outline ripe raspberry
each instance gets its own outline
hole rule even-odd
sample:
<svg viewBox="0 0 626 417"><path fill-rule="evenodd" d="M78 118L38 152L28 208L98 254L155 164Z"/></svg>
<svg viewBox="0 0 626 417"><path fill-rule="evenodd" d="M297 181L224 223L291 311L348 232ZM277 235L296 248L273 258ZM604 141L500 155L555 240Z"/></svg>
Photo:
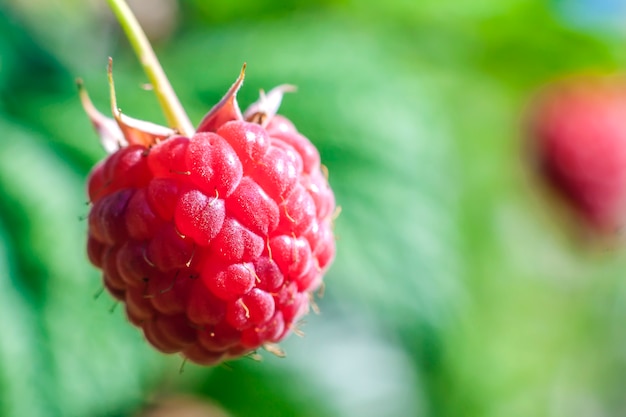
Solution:
<svg viewBox="0 0 626 417"><path fill-rule="evenodd" d="M533 154L536 159L538 171L543 179L591 229L603 234L613 232L623 224L626 204L626 84L622 80L606 77L581 77L566 80L548 87L533 104L529 121L529 130L533 143Z"/></svg>
<svg viewBox="0 0 626 417"><path fill-rule="evenodd" d="M279 87L264 95L242 115L236 102L236 94L243 81L243 73L227 94L205 117L192 137L181 136L166 128L131 119L118 113L112 93L116 124L96 111L83 91L83 102L106 147L114 151L109 157L95 166L89 175L88 192L91 203L87 249L90 261L103 271L104 285L115 298L124 303L128 319L143 331L147 340L165 354L179 352L191 361L207 365L248 354L256 349L282 340L308 311L313 291L322 286L322 277L332 261L335 251L332 223L336 203L322 168L317 150L286 118L275 114L287 86Z"/></svg>

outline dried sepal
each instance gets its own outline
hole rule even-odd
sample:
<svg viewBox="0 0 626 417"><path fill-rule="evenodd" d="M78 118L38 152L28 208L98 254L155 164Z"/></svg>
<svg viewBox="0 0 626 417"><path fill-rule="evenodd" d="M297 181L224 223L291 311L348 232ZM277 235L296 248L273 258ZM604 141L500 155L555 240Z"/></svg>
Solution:
<svg viewBox="0 0 626 417"><path fill-rule="evenodd" d="M112 71L112 60L110 57L107 71L110 91L111 110L115 120L128 144L133 145L137 144L142 146L149 147L168 137L173 135L177 132L170 128L153 123L132 118L122 114L117 105L114 81Z"/></svg>
<svg viewBox="0 0 626 417"><path fill-rule="evenodd" d="M238 77L234 84L230 88L226 94L209 112L198 125L197 132L215 132L220 126L229 121L238 120L243 120L242 114L236 99L236 95L243 83L245 74L246 64L244 64Z"/></svg>
<svg viewBox="0 0 626 417"><path fill-rule="evenodd" d="M128 144L122 132L114 118L107 117L96 109L91 100L83 84L82 80L79 79L76 81L79 92L80 99L83 107L98 135L102 146L107 153L111 154Z"/></svg>
<svg viewBox="0 0 626 417"><path fill-rule="evenodd" d="M277 113L282 101L283 95L289 92L295 92L297 89L294 85L284 84L274 88L267 93L264 92L264 90L260 90L260 98L246 109L244 113L245 120L251 122L261 124L264 128Z"/></svg>

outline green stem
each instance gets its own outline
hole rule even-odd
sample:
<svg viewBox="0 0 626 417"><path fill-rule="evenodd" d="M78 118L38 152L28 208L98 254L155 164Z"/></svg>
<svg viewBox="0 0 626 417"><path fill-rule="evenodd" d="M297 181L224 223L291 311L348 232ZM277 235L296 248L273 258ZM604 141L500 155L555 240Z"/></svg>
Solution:
<svg viewBox="0 0 626 417"><path fill-rule="evenodd" d="M145 34L139 24L136 18L124 0L107 0L116 17L126 34L133 48L143 67L144 71L153 87L169 125L180 133L186 136L191 136L195 130L189 119L164 72Z"/></svg>

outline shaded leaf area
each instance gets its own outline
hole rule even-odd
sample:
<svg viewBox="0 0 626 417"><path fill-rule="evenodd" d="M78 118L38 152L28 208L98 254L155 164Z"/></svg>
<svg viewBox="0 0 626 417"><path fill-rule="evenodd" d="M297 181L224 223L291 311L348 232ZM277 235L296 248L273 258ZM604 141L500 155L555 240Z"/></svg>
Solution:
<svg viewBox="0 0 626 417"><path fill-rule="evenodd" d="M618 71L624 64L623 40L615 34L579 30L549 7L551 3L527 0L456 2L423 1L223 2L180 1L179 29L157 45L157 51L192 120L196 122L222 97L246 61L248 75L238 98L243 107L257 99L258 91L284 83L297 84L299 92L285 96L281 110L318 146L342 211L336 222L338 256L326 280L326 296L317 300L322 312L298 326L307 334L284 342L285 360L261 350L262 362L243 359L211 370L187 364L179 374L180 359L156 354L129 323L107 294L93 300L100 286L98 273L85 259L85 178L90 167L104 155L78 101L73 82L80 75L101 111L109 108L105 69L107 55L113 56L119 105L127 115L164 123L152 93L141 88L146 80L122 36L101 8L65 1L50 3L29 0L0 6L0 326L0 416L129 416L151 399L170 393L191 393L214 400L233 416L521 416L621 415L626 408L623 395L626 342L622 326L626 313L623 250L574 246L552 207L539 196L522 156L522 120L528 97L538 85L566 73L588 70Z"/></svg>

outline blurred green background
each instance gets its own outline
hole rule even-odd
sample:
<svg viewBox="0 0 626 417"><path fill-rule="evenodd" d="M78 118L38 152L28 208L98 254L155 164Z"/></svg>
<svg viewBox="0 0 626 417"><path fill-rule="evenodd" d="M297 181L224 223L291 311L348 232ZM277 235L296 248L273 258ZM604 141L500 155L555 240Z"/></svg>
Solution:
<svg viewBox="0 0 626 417"><path fill-rule="evenodd" d="M285 342L286 360L264 353L261 364L245 359L212 369L186 364L181 375L181 359L154 353L107 294L93 299L101 286L98 270L90 266L85 255L86 213L85 178L91 166L105 155L78 100L74 80L80 76L100 109L107 110L106 57L114 56L118 103L127 115L164 122L152 93L139 88L147 81L104 0L5 0L0 3L0 415L8 417L71 416L134 416L161 398L183 395L214 405L206 416L390 417L401 416L464 417L617 417L626 415L626 258L624 249L591 247L574 243L525 171L521 120L528 98L540 85L565 74L582 71L621 71L626 63L626 3L595 0L447 0L213 0L149 0L132 2L192 120L197 123L233 82L243 62L249 65L239 100L243 107L255 100L259 89L286 83L298 84L299 93L286 96L281 110L318 146L343 212L336 224L338 256L326 279L326 296L319 301L322 314L306 318L304 339L292 336ZM176 407L166 416L182 416L183 407Z"/></svg>

